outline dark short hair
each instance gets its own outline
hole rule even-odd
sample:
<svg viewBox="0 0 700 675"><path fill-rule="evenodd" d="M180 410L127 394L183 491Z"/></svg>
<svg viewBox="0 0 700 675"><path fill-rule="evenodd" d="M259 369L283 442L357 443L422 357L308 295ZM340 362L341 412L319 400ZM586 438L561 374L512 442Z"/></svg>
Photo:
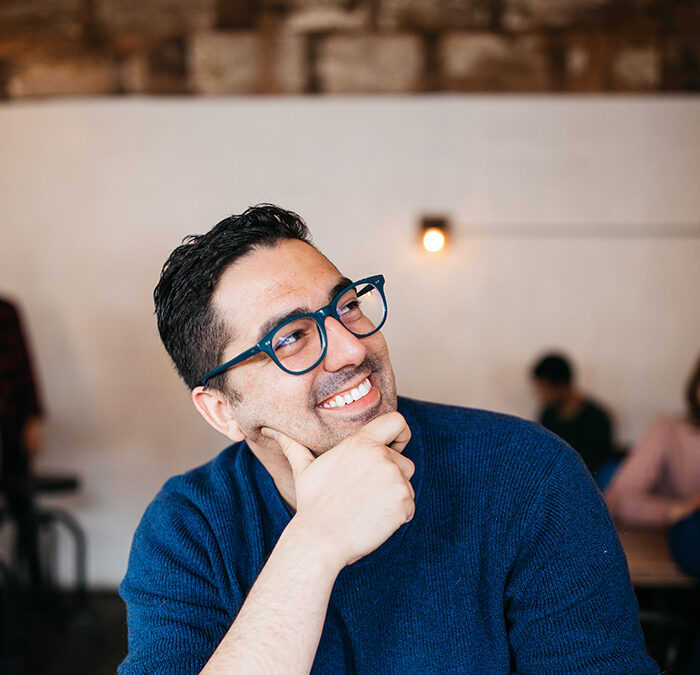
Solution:
<svg viewBox="0 0 700 675"><path fill-rule="evenodd" d="M688 407L688 421L695 426L700 428L700 400L698 396L698 389L700 386L700 358L699 358L691 374L686 387L686 400Z"/></svg>
<svg viewBox="0 0 700 675"><path fill-rule="evenodd" d="M212 299L218 282L224 271L234 262L256 248L271 246L283 239L299 240L311 245L311 236L303 220L295 213L271 204L259 204L238 215L233 215L221 221L205 234L188 236L170 255L162 269L159 281L154 291L154 299L158 328L163 344L171 357L177 370L189 388L193 389L200 384L202 376L220 364L224 349L229 340L225 322L212 308ZM208 386L226 393L224 387L225 373L208 380Z"/></svg>
<svg viewBox="0 0 700 675"><path fill-rule="evenodd" d="M536 379L545 381L552 385L570 385L573 378L573 370L570 362L566 357L561 354L555 353L550 353L541 358L535 365L532 370L532 376Z"/></svg>

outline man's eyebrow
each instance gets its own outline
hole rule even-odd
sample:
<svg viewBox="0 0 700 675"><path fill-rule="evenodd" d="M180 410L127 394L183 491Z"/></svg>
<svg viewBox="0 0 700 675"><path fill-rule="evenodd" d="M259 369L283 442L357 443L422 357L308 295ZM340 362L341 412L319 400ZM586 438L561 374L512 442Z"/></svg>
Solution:
<svg viewBox="0 0 700 675"><path fill-rule="evenodd" d="M346 277L342 277L331 290L329 294L329 303L333 300L338 293L353 283L351 280Z"/></svg>
<svg viewBox="0 0 700 675"><path fill-rule="evenodd" d="M308 308L299 306L292 310L280 315L277 315L267 320L261 327L258 334L257 339L258 342L271 330L280 324L298 314L308 313Z"/></svg>
<svg viewBox="0 0 700 675"><path fill-rule="evenodd" d="M269 332L280 324L296 315L300 314L311 313L308 307L303 306L299 306L290 311L275 316L269 319L263 324L259 330L257 338L258 342ZM329 304L334 299L337 294L345 288L353 283L348 277L341 277L331 290L328 297Z"/></svg>

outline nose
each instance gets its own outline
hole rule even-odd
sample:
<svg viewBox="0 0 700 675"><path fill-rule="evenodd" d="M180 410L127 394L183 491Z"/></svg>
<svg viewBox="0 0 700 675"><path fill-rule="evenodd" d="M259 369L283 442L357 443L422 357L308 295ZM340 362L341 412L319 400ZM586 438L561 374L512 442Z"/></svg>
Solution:
<svg viewBox="0 0 700 675"><path fill-rule="evenodd" d="M364 362L367 351L361 340L351 333L335 318L327 317L324 324L327 336L327 348L324 360L324 366L327 371L334 372L348 366L357 366Z"/></svg>

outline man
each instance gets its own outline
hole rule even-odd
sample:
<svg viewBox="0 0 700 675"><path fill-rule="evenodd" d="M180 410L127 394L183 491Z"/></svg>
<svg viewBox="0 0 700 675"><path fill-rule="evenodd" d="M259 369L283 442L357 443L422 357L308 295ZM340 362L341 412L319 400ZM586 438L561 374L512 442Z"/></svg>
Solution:
<svg viewBox="0 0 700 675"><path fill-rule="evenodd" d="M119 673L489 673L659 673L645 651L623 554L604 505L577 457L556 438L532 424L501 415L397 399L393 372L381 328L387 314L381 275L353 284L310 244L307 228L296 214L264 204L217 224L208 234L190 238L169 257L154 296L161 335L203 418L235 444L204 466L170 480L149 507L135 535L129 566L121 591L128 608L129 652ZM411 319L421 321L419 306Z"/></svg>
<svg viewBox="0 0 700 675"><path fill-rule="evenodd" d="M579 453L590 472L594 475L605 460L614 454L612 435L612 427L609 415L601 405L583 395L574 384L573 370L567 358L559 354L548 354L540 359L533 368L532 375L535 389L541 404L540 423L545 427L563 439Z"/></svg>

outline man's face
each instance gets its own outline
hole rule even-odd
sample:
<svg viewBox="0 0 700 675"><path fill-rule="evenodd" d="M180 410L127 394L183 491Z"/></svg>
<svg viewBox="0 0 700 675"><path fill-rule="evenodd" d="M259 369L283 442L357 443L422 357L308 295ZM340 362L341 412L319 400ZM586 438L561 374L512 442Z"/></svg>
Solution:
<svg viewBox="0 0 700 675"><path fill-rule="evenodd" d="M396 409L396 390L394 376L384 336L379 332L365 338L357 338L334 319L326 318L325 325L328 341L325 358L316 368L302 375L289 374L280 369L268 355L259 354L231 368L226 375L227 388L236 392L239 398L230 404L233 415L242 431L253 442L258 440L263 426L278 430L303 444L317 454L327 451L376 416ZM342 276L328 260L311 246L296 240L282 240L273 246L257 249L232 264L221 277L213 298L214 310L224 319L232 337L223 354L223 361L229 360L260 341L262 326L292 313L312 312L328 304L334 296ZM356 387L367 378L372 388L365 396L345 406L328 408L321 404Z"/></svg>

